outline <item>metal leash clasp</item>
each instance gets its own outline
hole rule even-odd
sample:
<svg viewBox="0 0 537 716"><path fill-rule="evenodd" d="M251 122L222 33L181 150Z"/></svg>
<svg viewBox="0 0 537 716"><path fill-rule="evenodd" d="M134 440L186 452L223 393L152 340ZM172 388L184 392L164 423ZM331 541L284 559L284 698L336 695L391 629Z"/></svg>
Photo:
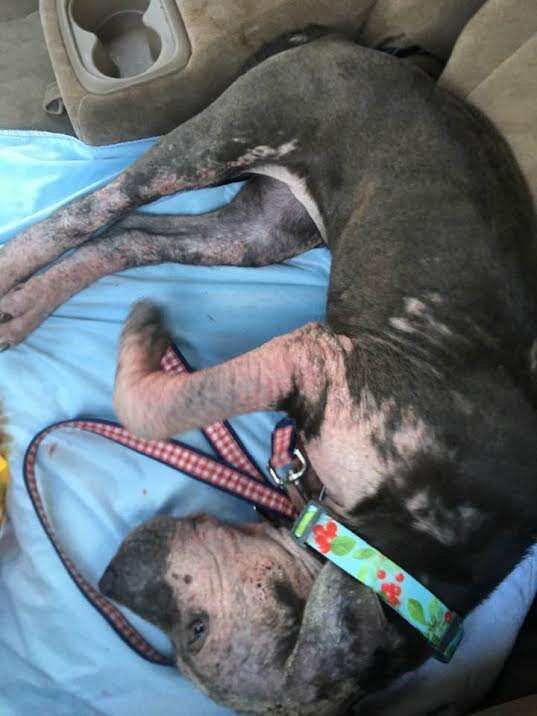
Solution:
<svg viewBox="0 0 537 716"><path fill-rule="evenodd" d="M285 475L280 475L269 461L268 467L270 475L276 485L281 488L286 489L290 486L294 487L299 493L304 502L307 502L308 498L301 483L301 479L307 470L307 462L302 452L296 447L293 452L293 461L285 469Z"/></svg>

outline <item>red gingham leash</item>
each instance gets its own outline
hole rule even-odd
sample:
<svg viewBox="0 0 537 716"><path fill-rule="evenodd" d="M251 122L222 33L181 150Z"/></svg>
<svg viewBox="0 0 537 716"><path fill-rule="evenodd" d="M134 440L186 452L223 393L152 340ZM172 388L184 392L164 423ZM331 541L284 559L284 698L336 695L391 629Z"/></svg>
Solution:
<svg viewBox="0 0 537 716"><path fill-rule="evenodd" d="M270 464L272 468L277 469L285 467L292 463L295 457L296 439L296 430L294 421L289 418L285 418L277 424L272 435L272 446Z"/></svg>
<svg viewBox="0 0 537 716"><path fill-rule="evenodd" d="M37 486L36 467L38 449L52 431L65 428L72 428L94 433L187 474L192 477L245 500L255 506L290 520L297 515L295 508L286 495L268 482L227 421L215 423L201 430L215 451L216 459L178 441L152 441L136 438L118 424L108 421L86 420L62 421L46 428L33 439L26 452L23 468L24 480L32 503L45 532L68 573L83 595L130 647L146 660L161 665L173 665L173 660L154 649L138 632L116 607L90 584L81 574L66 553L56 536L49 519ZM270 464L274 467L281 467L292 462L294 447L294 424L286 418L276 426L273 435L273 453ZM162 369L167 372L183 372L192 370L177 348L171 346L162 359Z"/></svg>

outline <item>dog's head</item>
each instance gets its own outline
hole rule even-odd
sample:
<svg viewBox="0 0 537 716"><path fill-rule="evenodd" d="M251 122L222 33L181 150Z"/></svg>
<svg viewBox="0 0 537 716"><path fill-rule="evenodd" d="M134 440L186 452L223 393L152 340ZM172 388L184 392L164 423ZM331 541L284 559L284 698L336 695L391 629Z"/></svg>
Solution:
<svg viewBox="0 0 537 716"><path fill-rule="evenodd" d="M140 526L127 537L101 579L101 591L156 625L169 635L175 647L177 668L213 699L240 712L268 714L340 714L343 706L360 698L374 686L379 671L386 676L404 660L402 640L387 621L377 596L331 564L322 565L314 556L295 544L288 531L261 524L238 527L221 524L212 518L181 519L158 517Z"/></svg>

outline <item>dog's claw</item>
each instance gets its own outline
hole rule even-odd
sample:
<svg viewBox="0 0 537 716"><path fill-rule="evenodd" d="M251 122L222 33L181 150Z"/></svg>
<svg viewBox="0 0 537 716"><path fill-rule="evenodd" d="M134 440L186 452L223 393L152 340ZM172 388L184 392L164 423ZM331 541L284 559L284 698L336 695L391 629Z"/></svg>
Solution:
<svg viewBox="0 0 537 716"><path fill-rule="evenodd" d="M4 352L10 348L10 344L5 342L1 343L0 344L0 353Z"/></svg>
<svg viewBox="0 0 537 716"><path fill-rule="evenodd" d="M8 313L0 312L0 324L9 322L13 319L12 315Z"/></svg>

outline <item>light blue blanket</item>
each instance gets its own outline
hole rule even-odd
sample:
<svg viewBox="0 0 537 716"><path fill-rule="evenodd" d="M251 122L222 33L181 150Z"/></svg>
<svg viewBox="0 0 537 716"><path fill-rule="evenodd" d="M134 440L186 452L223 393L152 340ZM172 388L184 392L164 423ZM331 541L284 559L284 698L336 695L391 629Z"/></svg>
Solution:
<svg viewBox="0 0 537 716"><path fill-rule="evenodd" d="M151 297L166 307L177 344L196 368L211 365L252 348L271 337L323 316L330 256L325 249L316 249L284 264L261 269L192 267L169 264L131 270L99 281L62 306L24 344L0 356L0 395L4 398L13 445L11 461L13 483L9 495L10 521L0 543L0 712L2 716L61 715L159 716L166 713L215 715L227 713L178 676L173 669L151 665L130 651L78 592L48 542L30 504L22 481L21 464L24 451L34 434L50 423L81 416L113 419L111 399L118 335L130 305L139 298ZM160 511L182 515L206 510L226 519L253 520L252 510L243 503L96 436L66 430L47 439L37 469L48 511L67 550L86 576L95 583L122 538L136 524ZM43 133L0 131L0 241L5 241L30 222L37 221L70 199L104 184L151 146L151 140L99 148L87 147L73 138ZM449 667L441 667L444 680L448 675L455 698L468 691L468 678L485 687L504 660L537 587L537 557L532 558L501 586L503 591L472 617L464 647ZM240 185L187 193L155 203L153 211L192 213L206 212L232 199ZM233 419L237 432L261 465L267 462L271 430L279 415L264 413ZM437 664L421 670L420 682L430 700L434 696ZM156 646L167 648L166 639L138 619L137 623ZM191 432L186 441L210 451L199 432ZM486 665L476 657L485 651L490 655Z"/></svg>

